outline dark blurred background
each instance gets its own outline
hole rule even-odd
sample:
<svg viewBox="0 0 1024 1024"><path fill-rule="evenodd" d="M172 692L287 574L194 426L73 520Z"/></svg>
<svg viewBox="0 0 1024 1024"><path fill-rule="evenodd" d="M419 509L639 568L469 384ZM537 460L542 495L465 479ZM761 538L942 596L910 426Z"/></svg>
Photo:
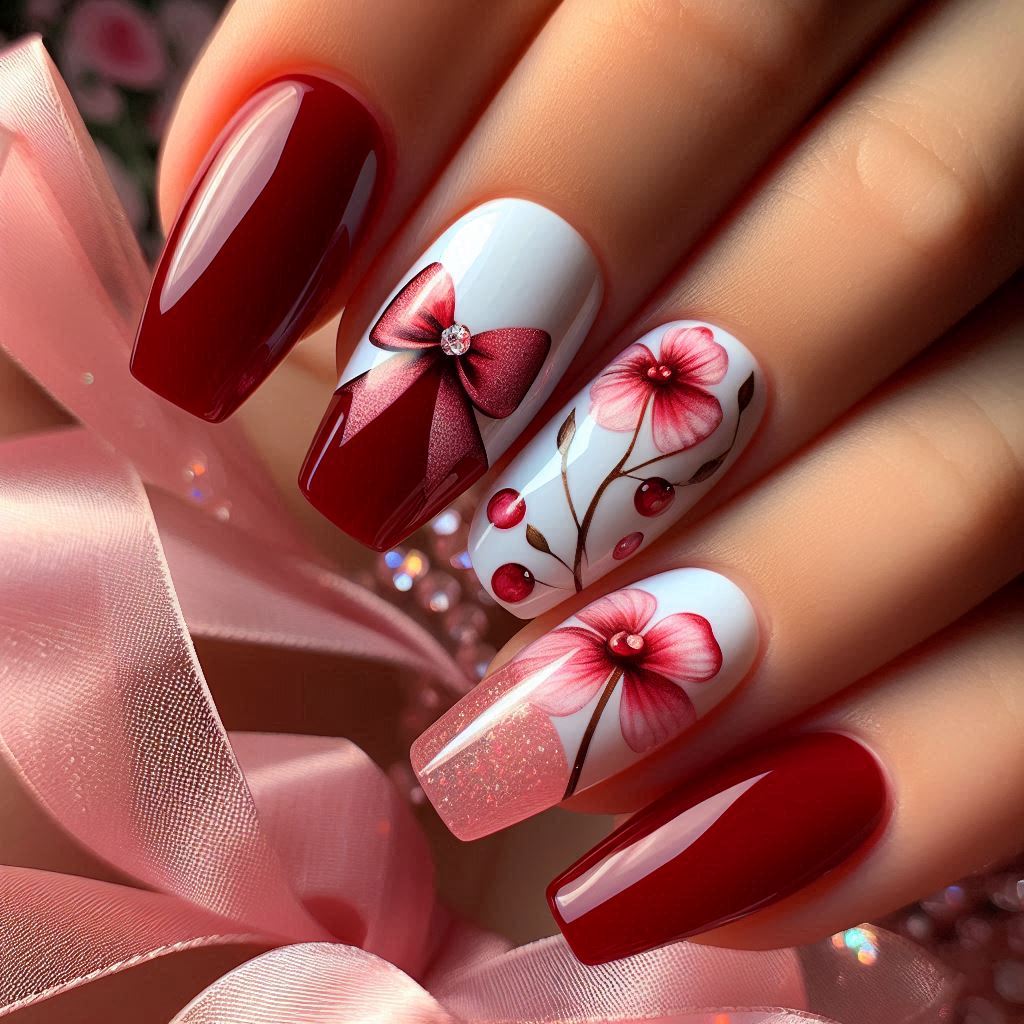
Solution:
<svg viewBox="0 0 1024 1024"><path fill-rule="evenodd" d="M29 32L40 33L69 86L102 155L127 212L149 256L156 255L161 234L154 210L153 188L158 145L186 73L216 23L226 0L0 0L0 44Z"/></svg>

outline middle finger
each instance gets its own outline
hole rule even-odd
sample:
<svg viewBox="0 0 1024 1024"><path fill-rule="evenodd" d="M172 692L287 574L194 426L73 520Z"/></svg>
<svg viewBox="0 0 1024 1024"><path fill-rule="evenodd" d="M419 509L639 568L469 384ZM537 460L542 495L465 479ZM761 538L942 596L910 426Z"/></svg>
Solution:
<svg viewBox="0 0 1024 1024"><path fill-rule="evenodd" d="M901 6L901 0L878 0L856 5L762 3L710 5L697 0L668 5L616 0L569 0L561 4L415 219L386 254L379 276L348 305L339 338L339 356L354 352L303 467L300 483L310 501L343 530L377 550L396 544L481 476L537 413L588 333L604 297L598 341L649 291L783 136ZM378 281L398 281L388 298Z"/></svg>

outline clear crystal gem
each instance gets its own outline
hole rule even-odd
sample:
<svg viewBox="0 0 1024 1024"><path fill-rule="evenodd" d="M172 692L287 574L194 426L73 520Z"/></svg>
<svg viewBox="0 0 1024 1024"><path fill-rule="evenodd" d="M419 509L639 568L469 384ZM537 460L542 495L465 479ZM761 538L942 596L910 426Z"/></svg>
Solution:
<svg viewBox="0 0 1024 1024"><path fill-rule="evenodd" d="M443 330L441 337L441 349L447 356L461 356L469 350L471 333L463 324L454 323Z"/></svg>

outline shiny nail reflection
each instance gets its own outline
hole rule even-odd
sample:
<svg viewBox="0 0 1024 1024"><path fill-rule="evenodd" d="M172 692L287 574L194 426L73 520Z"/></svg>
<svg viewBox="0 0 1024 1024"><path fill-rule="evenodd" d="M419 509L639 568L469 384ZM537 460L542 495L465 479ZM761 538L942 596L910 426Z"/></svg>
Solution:
<svg viewBox="0 0 1024 1024"><path fill-rule="evenodd" d="M548 898L554 916L578 958L587 963L600 963L641 952L731 922L796 891L842 863L869 840L883 819L887 800L885 780L874 757L856 741L838 734L811 734L747 757L671 794L637 814L549 885Z"/></svg>

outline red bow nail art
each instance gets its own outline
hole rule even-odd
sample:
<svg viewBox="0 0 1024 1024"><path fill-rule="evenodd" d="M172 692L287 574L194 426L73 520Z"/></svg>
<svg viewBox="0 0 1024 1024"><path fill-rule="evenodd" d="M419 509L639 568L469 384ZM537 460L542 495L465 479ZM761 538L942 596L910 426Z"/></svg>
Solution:
<svg viewBox="0 0 1024 1024"><path fill-rule="evenodd" d="M319 473L321 487L345 494L363 494L365 499L349 511L343 528L378 550L399 540L486 471L488 460L474 409L493 419L503 419L515 412L535 381L552 344L548 332L534 328L508 327L473 333L471 326L458 322L454 282L441 263L433 262L417 274L392 300L368 335L373 345L396 355L340 386L321 428L330 434L313 445L318 450L327 444L334 448L329 464L316 457L303 470L306 491L317 505L312 477Z"/></svg>
<svg viewBox="0 0 1024 1024"><path fill-rule="evenodd" d="M523 400L547 356L551 341L547 332L531 328L504 328L473 334L468 326L457 322L455 289L451 277L441 264L436 262L429 265L412 279L388 306L370 333L372 343L385 350L400 352L416 352L422 362L417 369L426 373L425 359L438 364L447 387L461 390L470 404L489 417L503 419L511 415ZM472 415L466 404L466 416Z"/></svg>

